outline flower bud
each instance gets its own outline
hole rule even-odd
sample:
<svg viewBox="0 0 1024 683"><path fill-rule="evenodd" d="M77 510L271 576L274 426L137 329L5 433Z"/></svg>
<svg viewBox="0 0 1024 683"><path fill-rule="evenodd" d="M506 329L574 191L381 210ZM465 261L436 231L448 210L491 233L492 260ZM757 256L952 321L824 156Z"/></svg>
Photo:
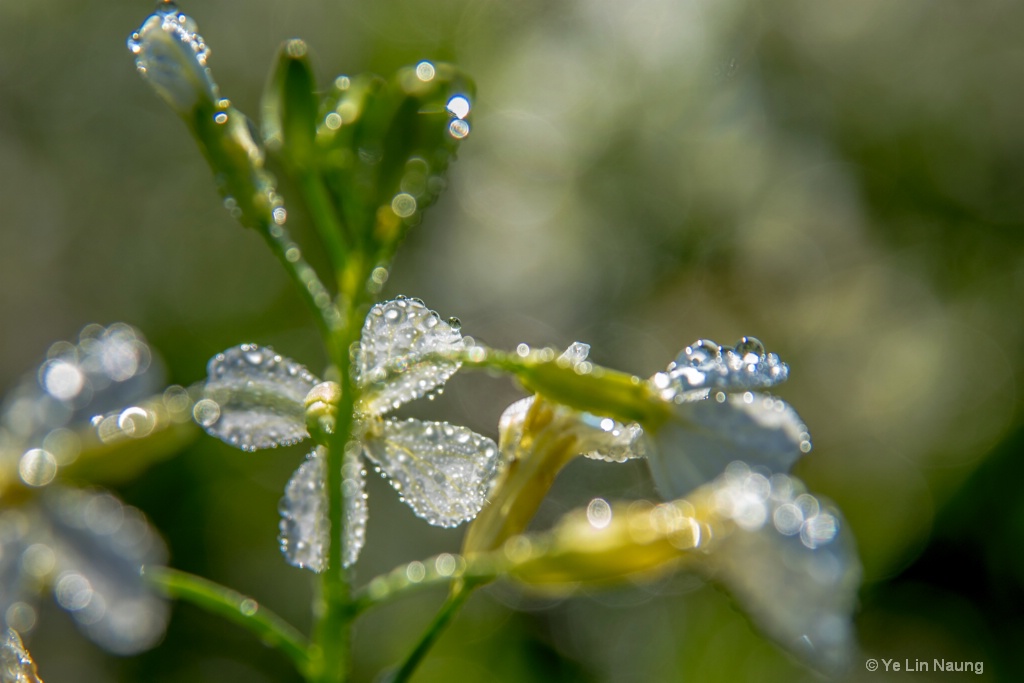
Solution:
<svg viewBox="0 0 1024 683"><path fill-rule="evenodd" d="M218 89L206 65L210 52L193 19L180 12L170 3L166 3L162 8L147 18L140 27L128 40L128 48L135 57L138 71L151 85L154 89L180 116L187 117L201 104L212 107L218 98Z"/></svg>

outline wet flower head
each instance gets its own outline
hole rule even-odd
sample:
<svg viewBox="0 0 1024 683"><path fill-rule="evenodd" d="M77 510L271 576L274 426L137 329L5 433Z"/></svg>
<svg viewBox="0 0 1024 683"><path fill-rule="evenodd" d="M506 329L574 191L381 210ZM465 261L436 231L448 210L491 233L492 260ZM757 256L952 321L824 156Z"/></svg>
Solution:
<svg viewBox="0 0 1024 683"><path fill-rule="evenodd" d="M342 475L347 520L342 541L344 565L355 563L364 542L367 516L364 457L386 478L416 514L434 526L451 527L473 518L482 508L498 467L498 450L493 441L466 428L441 422L385 418L384 414L412 400L440 391L444 383L459 369L464 343L457 320L445 321L418 300L402 297L373 306L367 316L358 347L353 350L354 381L361 391L355 407L353 439L346 448ZM211 434L245 451L287 445L308 437L307 417L310 412L320 413L338 390L314 377L302 366L265 347L242 344L214 357L209 364L205 398L196 405L196 420ZM325 569L330 533L326 514L325 449L317 446L288 482L281 504L281 548L290 564L319 572Z"/></svg>

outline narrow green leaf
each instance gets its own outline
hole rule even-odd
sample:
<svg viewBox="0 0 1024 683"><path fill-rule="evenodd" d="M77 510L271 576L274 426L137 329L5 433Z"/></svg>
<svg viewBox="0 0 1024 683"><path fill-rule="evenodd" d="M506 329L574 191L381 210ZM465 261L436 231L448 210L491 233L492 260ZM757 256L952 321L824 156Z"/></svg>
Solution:
<svg viewBox="0 0 1024 683"><path fill-rule="evenodd" d="M261 130L264 143L270 151L280 154L287 163L302 166L308 164L313 151L317 125L318 105L315 79L308 55L308 49L305 41L294 39L282 44L261 99Z"/></svg>

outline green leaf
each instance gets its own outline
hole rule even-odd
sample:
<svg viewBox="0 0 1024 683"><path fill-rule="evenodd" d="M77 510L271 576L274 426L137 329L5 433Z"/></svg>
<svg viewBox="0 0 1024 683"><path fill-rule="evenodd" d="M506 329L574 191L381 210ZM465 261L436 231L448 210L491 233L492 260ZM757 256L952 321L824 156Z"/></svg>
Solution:
<svg viewBox="0 0 1024 683"><path fill-rule="evenodd" d="M320 169L347 225L372 264L388 262L409 227L419 222L423 210L435 202L445 186L444 175L470 125L465 120L475 90L470 80L452 65L422 62L401 69L388 81L367 75L336 78L333 90L324 100L316 137ZM454 97L466 106L448 108Z"/></svg>
<svg viewBox="0 0 1024 683"><path fill-rule="evenodd" d="M313 152L316 133L318 110L315 79L308 56L308 49L305 41L294 39L282 44L275 64L270 75L261 100L261 120L263 141L267 148L274 153L280 153L286 162L299 166L307 164Z"/></svg>

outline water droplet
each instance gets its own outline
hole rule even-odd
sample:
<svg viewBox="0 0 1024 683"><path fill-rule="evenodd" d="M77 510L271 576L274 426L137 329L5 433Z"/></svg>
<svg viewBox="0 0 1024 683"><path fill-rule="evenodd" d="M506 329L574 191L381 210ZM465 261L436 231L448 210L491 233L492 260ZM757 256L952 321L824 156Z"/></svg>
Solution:
<svg viewBox="0 0 1024 683"><path fill-rule="evenodd" d="M399 193L392 199L391 207L394 213L401 218L406 218L413 215L416 211L417 207L417 202L414 196L407 193Z"/></svg>
<svg viewBox="0 0 1024 683"><path fill-rule="evenodd" d="M428 61L421 61L416 65L415 70L417 78L424 82L430 82L435 76L436 70L433 64Z"/></svg>
<svg viewBox="0 0 1024 683"><path fill-rule="evenodd" d="M239 612L245 616L250 617L256 614L258 610L258 602L250 598L248 598L241 601L239 605Z"/></svg>
<svg viewBox="0 0 1024 683"><path fill-rule="evenodd" d="M588 521L593 528L598 529L606 528L611 523L612 517L612 511L611 507L607 501L601 498L596 498L591 500L587 507L586 513Z"/></svg>
<svg viewBox="0 0 1024 683"><path fill-rule="evenodd" d="M735 352L747 363L755 363L759 362L765 358L765 348L762 342L754 337L748 337L746 336L741 338L734 348Z"/></svg>
<svg viewBox="0 0 1024 683"><path fill-rule="evenodd" d="M58 468L56 458L46 450L38 448L27 450L19 459L19 475L28 486L39 487L47 485L55 478Z"/></svg>
<svg viewBox="0 0 1024 683"><path fill-rule="evenodd" d="M461 119L455 119L450 122L448 127L449 133L454 139L462 140L468 136L470 132L470 125L468 122Z"/></svg>
<svg viewBox="0 0 1024 683"><path fill-rule="evenodd" d="M221 412L219 404L211 399L202 399L195 404L193 410L193 414L196 422L201 426L205 428L211 427L219 420Z"/></svg>
<svg viewBox="0 0 1024 683"><path fill-rule="evenodd" d="M274 222L278 225L282 225L286 223L287 217L287 210L283 207L277 207L273 210L272 214Z"/></svg>
<svg viewBox="0 0 1024 683"><path fill-rule="evenodd" d="M468 98L462 95L455 95L447 102L446 109L459 120L464 119L468 116L471 106Z"/></svg>

